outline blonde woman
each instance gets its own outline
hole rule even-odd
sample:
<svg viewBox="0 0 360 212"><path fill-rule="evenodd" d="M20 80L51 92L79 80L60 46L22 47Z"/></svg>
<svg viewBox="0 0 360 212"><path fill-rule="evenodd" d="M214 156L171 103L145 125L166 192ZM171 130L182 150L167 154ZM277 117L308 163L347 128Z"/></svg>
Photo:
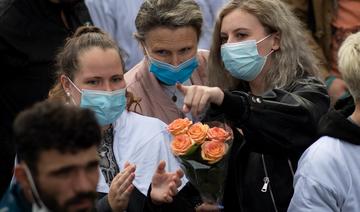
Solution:
<svg viewBox="0 0 360 212"><path fill-rule="evenodd" d="M316 76L317 68L313 59L313 55L306 43L299 22L286 6L280 0L238 0L231 2L223 8L220 13L214 29L213 42L208 64L209 70L209 84L214 87L198 86L186 86L178 84L178 88L184 93L185 97L183 110L195 115L201 112L210 104L209 119L211 114L216 116L221 115L242 133L236 135L232 148L223 202L226 211L242 211L261 212L286 211L293 193L292 183L298 160L303 152L317 137L317 125L320 118L329 108L329 99L325 87Z"/></svg>

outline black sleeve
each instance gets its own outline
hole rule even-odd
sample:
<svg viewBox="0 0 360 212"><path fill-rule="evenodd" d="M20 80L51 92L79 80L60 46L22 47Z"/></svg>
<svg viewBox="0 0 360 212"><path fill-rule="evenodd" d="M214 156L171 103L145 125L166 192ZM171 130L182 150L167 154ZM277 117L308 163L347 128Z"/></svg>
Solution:
<svg viewBox="0 0 360 212"><path fill-rule="evenodd" d="M280 154L290 154L303 152L317 137L317 125L320 117L328 111L330 102L325 86L320 82L313 78L308 78L297 81L286 89L274 89L265 93L263 96L255 96L239 91L225 92L224 99L221 106L216 106L212 105L212 109L223 112L228 120L232 121L235 125L243 130L245 139L253 152Z"/></svg>
<svg viewBox="0 0 360 212"><path fill-rule="evenodd" d="M149 189L147 197L144 207L143 212L169 212L167 211L174 212L194 212L196 206L202 204L201 199L199 194L197 190L189 183L187 183L179 192L174 198L172 203L157 205L152 202L150 194L151 190L151 185Z"/></svg>
<svg viewBox="0 0 360 212"><path fill-rule="evenodd" d="M98 199L96 201L96 211L105 212L111 212L112 210L109 204L108 199L108 195L106 193L102 193L98 192Z"/></svg>
<svg viewBox="0 0 360 212"><path fill-rule="evenodd" d="M127 212L131 212L142 211L143 208L145 203L146 197L146 196L141 193L135 186L134 189L132 193L131 194L129 201L128 206L126 210ZM111 212L112 210L109 204L108 199L108 194L104 193L98 193L98 198L96 202L96 211L105 212Z"/></svg>

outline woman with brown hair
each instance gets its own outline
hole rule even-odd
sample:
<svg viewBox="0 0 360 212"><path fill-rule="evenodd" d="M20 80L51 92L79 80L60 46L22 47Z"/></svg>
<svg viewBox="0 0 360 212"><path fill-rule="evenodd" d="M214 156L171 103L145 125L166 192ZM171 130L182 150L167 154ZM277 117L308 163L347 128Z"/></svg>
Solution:
<svg viewBox="0 0 360 212"><path fill-rule="evenodd" d="M165 129L166 125L158 119L147 117L131 112L126 109L132 102L131 94L126 91L126 83L124 79L124 64L117 44L106 34L97 27L80 27L67 41L64 47L57 56L57 82L54 87L49 93L49 99L88 108L95 112L96 117L103 130L103 137L98 150L101 170L100 179L97 189L101 197L97 204L99 211L113 210L118 211L143 211L143 206L154 172L158 170L169 172L168 176L182 173L176 172L178 165L169 148L170 136ZM168 184L167 177L161 183ZM164 163L159 161L166 161L166 167Z"/></svg>

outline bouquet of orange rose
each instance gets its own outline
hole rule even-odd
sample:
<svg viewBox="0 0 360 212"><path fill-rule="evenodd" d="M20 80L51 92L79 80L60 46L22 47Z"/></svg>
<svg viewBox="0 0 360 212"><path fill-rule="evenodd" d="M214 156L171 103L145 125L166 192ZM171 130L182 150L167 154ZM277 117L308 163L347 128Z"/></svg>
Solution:
<svg viewBox="0 0 360 212"><path fill-rule="evenodd" d="M205 124L198 122L194 124L189 119L185 118L186 119L177 119L168 125L168 131L174 136L171 145L172 151L180 163L180 165L190 183L199 191L203 202L219 205L220 208L224 189L224 182L227 171L227 166L228 154L232 144L232 132L230 128L219 122L212 122Z"/></svg>

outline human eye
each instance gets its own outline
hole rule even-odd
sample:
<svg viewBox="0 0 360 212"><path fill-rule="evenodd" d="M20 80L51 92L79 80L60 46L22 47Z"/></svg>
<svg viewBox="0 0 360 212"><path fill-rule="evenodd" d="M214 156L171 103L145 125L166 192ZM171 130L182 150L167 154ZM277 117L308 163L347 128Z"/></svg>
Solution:
<svg viewBox="0 0 360 212"><path fill-rule="evenodd" d="M236 31L235 36L238 41L244 40L248 35L247 33L241 32L237 32Z"/></svg>
<svg viewBox="0 0 360 212"><path fill-rule="evenodd" d="M118 83L122 81L123 79L123 77L121 76L113 76L115 77L111 77L113 78L111 79L113 83Z"/></svg>
<svg viewBox="0 0 360 212"><path fill-rule="evenodd" d="M65 167L67 168L63 168L59 170L53 172L51 175L58 178L67 178L74 172L74 168L72 167Z"/></svg>
<svg viewBox="0 0 360 212"><path fill-rule="evenodd" d="M179 53L180 51L180 54L185 54L189 52L192 48L191 47L188 47L180 49Z"/></svg>
<svg viewBox="0 0 360 212"><path fill-rule="evenodd" d="M160 56L165 56L169 55L169 51L165 50L156 50L155 53Z"/></svg>
<svg viewBox="0 0 360 212"><path fill-rule="evenodd" d="M99 84L99 80L97 79L88 79L90 80L86 80L85 84L93 86L95 86Z"/></svg>

